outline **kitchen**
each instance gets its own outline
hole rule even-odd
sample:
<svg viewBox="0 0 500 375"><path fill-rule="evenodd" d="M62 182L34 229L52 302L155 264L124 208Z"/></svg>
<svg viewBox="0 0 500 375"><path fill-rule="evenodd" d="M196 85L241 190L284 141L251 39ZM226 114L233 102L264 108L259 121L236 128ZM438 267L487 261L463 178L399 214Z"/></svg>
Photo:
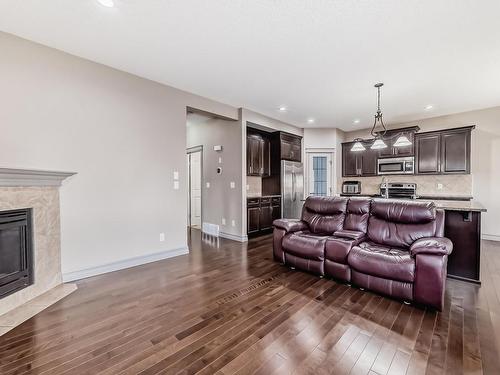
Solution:
<svg viewBox="0 0 500 375"><path fill-rule="evenodd" d="M415 199L433 201L437 207L445 210L445 236L451 239L454 244L454 250L449 258L447 276L480 284L481 214L487 210L478 202L473 199L472 190L471 159L471 136L476 126L467 126L422 132L418 126L412 126L389 130L383 134L375 134L376 140L382 138L387 147L373 148L374 140L368 140L357 137L342 144L342 191L340 195L347 196L367 196L377 198L406 199Z"/></svg>

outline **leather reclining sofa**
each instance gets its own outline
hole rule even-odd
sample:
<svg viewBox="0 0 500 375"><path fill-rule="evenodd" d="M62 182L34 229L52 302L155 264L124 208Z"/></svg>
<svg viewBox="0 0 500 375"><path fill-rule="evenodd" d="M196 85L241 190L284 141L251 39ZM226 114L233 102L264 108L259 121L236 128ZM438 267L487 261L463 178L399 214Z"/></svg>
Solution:
<svg viewBox="0 0 500 375"><path fill-rule="evenodd" d="M304 204L301 220L282 219L274 221L273 244L274 259L291 267L336 279L392 297L442 310L443 306L448 256L452 250L453 246L450 240L444 237L444 211L436 208L434 203L395 200L360 198L328 197L308 197Z"/></svg>

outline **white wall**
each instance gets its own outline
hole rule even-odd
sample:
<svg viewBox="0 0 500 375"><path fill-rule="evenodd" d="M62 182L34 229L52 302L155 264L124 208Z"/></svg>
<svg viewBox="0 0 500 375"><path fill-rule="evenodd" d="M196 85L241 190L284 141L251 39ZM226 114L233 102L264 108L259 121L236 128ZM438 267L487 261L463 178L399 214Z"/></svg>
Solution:
<svg viewBox="0 0 500 375"><path fill-rule="evenodd" d="M61 188L62 268L64 273L81 270L109 263L159 252L186 247L187 188L186 183L186 107L189 106L237 120L239 111L234 108L69 55L4 33L0 33L0 131L0 158L2 167L30 168L79 172ZM180 171L180 190L173 190L173 171ZM166 242L159 242L159 232L166 232Z"/></svg>
<svg viewBox="0 0 500 375"><path fill-rule="evenodd" d="M335 164L333 180L333 184L334 192L339 193L340 191L339 178L342 172L341 167L341 143L343 142L344 134L340 129L334 128L304 128L304 136L303 143L305 152L309 151L330 149L334 151ZM308 176L308 171L306 170L306 176ZM306 169L307 169L307 161L305 164Z"/></svg>
<svg viewBox="0 0 500 375"><path fill-rule="evenodd" d="M393 125L389 128L396 128L417 125L421 128L420 132L472 125L476 125L476 129L472 131L471 152L471 168L473 184L472 190L474 199L483 204L489 211L483 215L483 234L492 239L500 239L500 197L498 193L500 182L500 106L487 109L431 118L403 124ZM358 137L367 137L369 129L346 133L346 142Z"/></svg>
<svg viewBox="0 0 500 375"><path fill-rule="evenodd" d="M241 238L247 234L241 231L242 212L241 195L242 170L241 165L241 128L238 121L229 121L217 118L211 118L195 114L188 114L187 121L187 147L203 146L202 216L204 222L218 224L222 233ZM214 145L222 145L223 149L220 153L213 150ZM222 167L222 174L217 174L217 167ZM230 182L235 182L235 187L231 189ZM210 188L206 187L206 182L210 182ZM222 218L226 219L226 224L222 224ZM219 157L223 159L219 164ZM235 226L231 225L234 219Z"/></svg>

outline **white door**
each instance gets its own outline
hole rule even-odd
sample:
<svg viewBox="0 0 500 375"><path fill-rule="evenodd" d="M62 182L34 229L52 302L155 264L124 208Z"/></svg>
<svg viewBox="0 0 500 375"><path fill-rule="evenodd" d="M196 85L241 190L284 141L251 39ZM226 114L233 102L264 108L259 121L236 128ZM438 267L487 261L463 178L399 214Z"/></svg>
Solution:
<svg viewBox="0 0 500 375"><path fill-rule="evenodd" d="M201 228L201 203L202 169L202 151L198 151L188 154L189 160L190 196L190 200L189 204L190 208L190 218L189 222L191 227Z"/></svg>
<svg viewBox="0 0 500 375"><path fill-rule="evenodd" d="M308 152L307 155L308 178L307 185L308 190L306 195L327 196L333 195L333 153L324 153Z"/></svg>

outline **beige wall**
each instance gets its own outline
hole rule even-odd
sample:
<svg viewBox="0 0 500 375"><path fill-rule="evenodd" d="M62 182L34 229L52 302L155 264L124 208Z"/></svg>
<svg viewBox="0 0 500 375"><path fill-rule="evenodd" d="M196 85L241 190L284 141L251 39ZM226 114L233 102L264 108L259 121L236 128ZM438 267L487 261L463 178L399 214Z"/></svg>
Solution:
<svg viewBox="0 0 500 375"><path fill-rule="evenodd" d="M470 190L474 198L485 206L489 211L483 215L483 234L490 238L500 239L500 198L498 194L500 183L500 106L487 109L431 118L403 124L394 125L390 128L396 128L417 125L421 128L420 132L472 125L476 125L476 129L472 133L471 158L471 166L472 178L467 186L463 186L463 190ZM366 130L345 133L347 142L357 137L367 137L370 131ZM462 188L455 185L455 189Z"/></svg>
<svg viewBox="0 0 500 375"><path fill-rule="evenodd" d="M241 128L238 121L229 121L217 118L210 118L194 114L188 114L187 121L187 147L203 146L203 171L202 194L202 210L203 222L213 223L220 226L220 232L242 238L247 233L242 233L241 228L242 213L241 190L242 177L241 160L241 147L240 143L241 135ZM214 151L213 146L222 145L224 149L220 152ZM217 167L222 167L222 174L217 174ZM230 182L234 182L235 187L231 188ZM210 182L210 188L206 187L206 182ZM226 224L222 224L222 218L225 218ZM223 163L218 163L220 157ZM235 225L231 225L234 219Z"/></svg>
<svg viewBox="0 0 500 375"><path fill-rule="evenodd" d="M238 120L238 110L234 108L69 55L4 33L0 33L0 104L0 160L3 167L72 171L79 173L65 184L60 191L62 238L62 273L82 270L124 260L186 247L187 188L186 183L186 106ZM173 171L180 172L180 190L173 190ZM166 233L165 242L158 241L160 232Z"/></svg>

